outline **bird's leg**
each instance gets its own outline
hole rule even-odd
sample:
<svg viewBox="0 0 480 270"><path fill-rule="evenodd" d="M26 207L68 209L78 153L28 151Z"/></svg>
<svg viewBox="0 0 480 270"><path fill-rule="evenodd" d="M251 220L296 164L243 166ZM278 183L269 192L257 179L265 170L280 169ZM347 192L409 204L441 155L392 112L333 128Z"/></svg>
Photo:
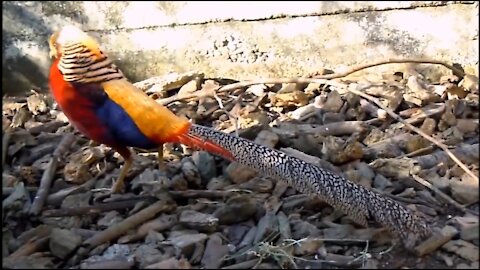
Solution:
<svg viewBox="0 0 480 270"><path fill-rule="evenodd" d="M115 181L112 187L112 193L121 193L125 185L124 181L128 171L131 166L133 162L134 161L130 158L126 160L123 166L117 181Z"/></svg>
<svg viewBox="0 0 480 270"><path fill-rule="evenodd" d="M122 168L119 176L117 180L113 183L111 192L114 193L121 193L125 185L124 181L129 169L133 163L133 159L130 151L126 148L124 149L117 149L117 151L121 154L125 161L125 162Z"/></svg>
<svg viewBox="0 0 480 270"><path fill-rule="evenodd" d="M158 161L158 166L159 170L164 171L166 169L166 165L163 159L163 143L158 146L158 157L157 155Z"/></svg>

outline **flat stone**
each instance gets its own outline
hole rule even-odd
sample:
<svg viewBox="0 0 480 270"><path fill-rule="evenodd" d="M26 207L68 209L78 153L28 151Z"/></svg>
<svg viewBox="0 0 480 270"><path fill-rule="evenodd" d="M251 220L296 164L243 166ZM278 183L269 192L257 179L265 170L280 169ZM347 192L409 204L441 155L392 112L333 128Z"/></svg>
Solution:
<svg viewBox="0 0 480 270"><path fill-rule="evenodd" d="M255 201L251 196L247 195L239 195L229 198L225 205L218 208L213 214L213 215L219 219L219 224L233 224L245 221L251 218L257 211L257 205Z"/></svg>
<svg viewBox="0 0 480 270"><path fill-rule="evenodd" d="M465 173L460 179L456 178L451 179L450 184L452 195L452 197L460 203L467 204L471 204L479 201L479 190L478 188L479 184L478 180L474 179L470 176Z"/></svg>
<svg viewBox="0 0 480 270"><path fill-rule="evenodd" d="M415 250L418 256L423 256L430 253L434 251L452 239L458 232L458 230L454 227L447 225L439 231L434 232L430 237L416 247Z"/></svg>
<svg viewBox="0 0 480 270"><path fill-rule="evenodd" d="M479 260L479 247L468 242L460 239L458 240L452 240L443 245L442 248L443 249L450 252L454 253L463 258L471 261L474 262Z"/></svg>
<svg viewBox="0 0 480 270"><path fill-rule="evenodd" d="M279 136L275 133L271 131L267 130L262 130L257 136L254 141L259 144L272 148L274 148L279 141Z"/></svg>
<svg viewBox="0 0 480 270"><path fill-rule="evenodd" d="M170 255L166 254L157 248L156 249L156 244L147 244L139 246L134 253L135 261L139 263L140 268L146 267L146 266L160 262L168 258L169 256Z"/></svg>
<svg viewBox="0 0 480 270"><path fill-rule="evenodd" d="M201 262L205 269L218 269L222 265L223 261L223 257L228 254L229 250L228 245L224 244L222 238L219 233L215 233L210 236L207 242L205 250Z"/></svg>
<svg viewBox="0 0 480 270"><path fill-rule="evenodd" d="M188 260L184 259L177 259L173 257L170 258L147 266L146 265L145 269L192 269L192 267Z"/></svg>
<svg viewBox="0 0 480 270"><path fill-rule="evenodd" d="M64 259L74 250L81 244L82 240L81 236L78 235L68 230L54 228L51 233L50 238L49 245L51 253L55 256L59 258Z"/></svg>
<svg viewBox="0 0 480 270"><path fill-rule="evenodd" d="M334 90L327 95L327 99L325 103L322 108L327 111L332 112L339 112L340 108L342 107L344 102L338 92Z"/></svg>
<svg viewBox="0 0 480 270"><path fill-rule="evenodd" d="M476 239L478 240L479 238L479 221L478 216L464 216L462 217L459 216L452 218L452 222L456 224L459 228L460 232L460 238L464 240L469 241Z"/></svg>
<svg viewBox="0 0 480 270"><path fill-rule="evenodd" d="M194 234L180 234L176 236L168 238L176 249L177 249L178 253L183 254L185 255L193 252L194 245L198 243L203 244L208 237L206 234L202 233L198 233Z"/></svg>
<svg viewBox="0 0 480 270"><path fill-rule="evenodd" d="M189 228L194 229L199 231L210 232L215 231L219 223L219 219L213 215L203 213L192 210L184 210L180 215L179 222Z"/></svg>

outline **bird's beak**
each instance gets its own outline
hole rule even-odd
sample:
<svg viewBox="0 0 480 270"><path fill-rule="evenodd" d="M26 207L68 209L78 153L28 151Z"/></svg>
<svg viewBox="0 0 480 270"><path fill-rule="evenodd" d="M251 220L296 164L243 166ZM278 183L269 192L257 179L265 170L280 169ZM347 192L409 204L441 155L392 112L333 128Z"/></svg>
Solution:
<svg viewBox="0 0 480 270"><path fill-rule="evenodd" d="M55 47L56 38L58 37L58 33L55 33L51 35L48 41L49 45L49 49L50 49L49 53L49 57L52 58L56 58L58 55L58 51L56 45Z"/></svg>
<svg viewBox="0 0 480 270"><path fill-rule="evenodd" d="M53 50L51 49L49 53L49 57L51 58L55 58L57 54L56 51L57 50Z"/></svg>

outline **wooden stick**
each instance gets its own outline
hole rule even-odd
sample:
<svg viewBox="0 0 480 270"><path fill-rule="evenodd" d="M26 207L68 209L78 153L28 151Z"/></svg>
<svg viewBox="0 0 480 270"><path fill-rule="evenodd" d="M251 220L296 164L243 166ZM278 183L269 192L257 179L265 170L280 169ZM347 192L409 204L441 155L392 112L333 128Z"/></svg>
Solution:
<svg viewBox="0 0 480 270"><path fill-rule="evenodd" d="M8 256L11 258L16 257L27 256L31 255L39 250L47 244L50 238L50 236L46 236L38 238L36 237L28 240L25 244L21 246L13 253Z"/></svg>
<svg viewBox="0 0 480 270"><path fill-rule="evenodd" d="M393 59L381 60L373 63L360 65L352 68L346 71L341 73L337 73L326 75L319 76L315 78L332 79L344 77L361 70L385 64L404 63L430 64L441 65L451 70L457 76L461 78L465 77L465 73L460 69L455 67L447 62L430 59L399 59L391 58Z"/></svg>
<svg viewBox="0 0 480 270"><path fill-rule="evenodd" d="M146 208L124 220L123 221L112 226L103 231L96 234L92 237L84 241L82 245L89 248L94 248L106 242L111 241L116 239L120 236L124 234L129 230L156 216L158 213L170 211L174 209L175 205L171 203L165 202L165 200L160 200Z"/></svg>
<svg viewBox="0 0 480 270"><path fill-rule="evenodd" d="M415 124L419 122L424 120L425 118L440 114L444 111L446 107L445 104L440 104L434 103L435 107L432 106L428 108L421 108L422 112L421 114L405 119L405 121L411 124ZM402 111L398 114L401 115ZM403 125L399 126L403 128Z"/></svg>
<svg viewBox="0 0 480 270"><path fill-rule="evenodd" d="M63 138L54 152L52 157L50 160L47 168L44 172L41 179L40 186L37 192L34 200L29 210L29 214L34 215L38 215L41 211L49 193L50 189L56 170L58 164L59 158L69 150L70 146L74 144L75 138L72 133L67 133Z"/></svg>
<svg viewBox="0 0 480 270"><path fill-rule="evenodd" d="M102 212L132 208L140 201L144 200L144 198L139 199L133 199L122 201L103 203L99 203L92 206L64 208L60 209L47 210L42 213L42 216L47 217L53 217L70 216L83 215L98 214ZM146 198L151 204L153 198Z"/></svg>

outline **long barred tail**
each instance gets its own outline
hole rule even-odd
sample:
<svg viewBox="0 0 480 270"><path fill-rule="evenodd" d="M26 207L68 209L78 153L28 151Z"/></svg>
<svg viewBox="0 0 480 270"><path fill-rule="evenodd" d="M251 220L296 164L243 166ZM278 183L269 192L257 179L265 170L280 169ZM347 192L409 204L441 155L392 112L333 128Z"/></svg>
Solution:
<svg viewBox="0 0 480 270"><path fill-rule="evenodd" d="M245 139L214 130L210 128L192 124L188 134L219 145L230 152L237 162L255 169L267 176L283 180L300 192L310 194L317 194L323 200L332 206L339 209L362 225L367 226L367 220L370 216L377 222L384 226L396 236L400 238L406 247L411 247L416 241L429 235L430 231L425 220L416 215L412 211L401 204L374 191L349 181L335 174L274 149L266 147Z"/></svg>

